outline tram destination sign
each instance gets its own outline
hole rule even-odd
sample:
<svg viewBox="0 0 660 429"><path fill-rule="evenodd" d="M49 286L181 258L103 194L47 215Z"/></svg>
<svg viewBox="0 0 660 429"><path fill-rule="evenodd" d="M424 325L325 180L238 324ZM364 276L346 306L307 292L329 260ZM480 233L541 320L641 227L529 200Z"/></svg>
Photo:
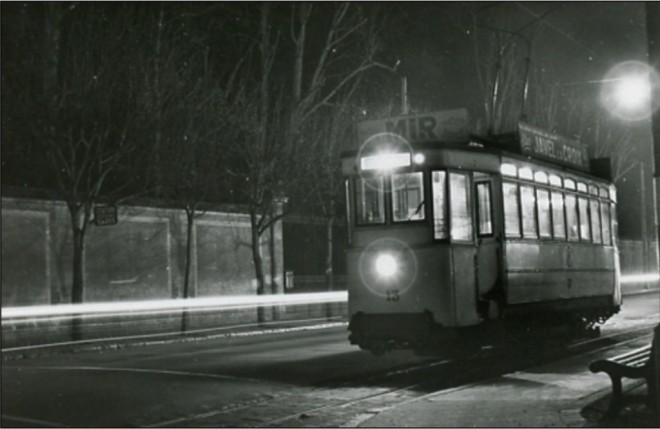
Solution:
<svg viewBox="0 0 660 429"><path fill-rule="evenodd" d="M431 141L435 140L448 141L468 141L468 117L466 109L455 109L421 114L397 116L363 121L357 124L357 144L362 144L370 137L379 133L388 132L400 135L410 143L422 141Z"/></svg>
<svg viewBox="0 0 660 429"><path fill-rule="evenodd" d="M519 125L519 133L521 150L523 154L539 159L546 160L588 172L590 167L587 149L587 145L575 140L567 138L521 122Z"/></svg>

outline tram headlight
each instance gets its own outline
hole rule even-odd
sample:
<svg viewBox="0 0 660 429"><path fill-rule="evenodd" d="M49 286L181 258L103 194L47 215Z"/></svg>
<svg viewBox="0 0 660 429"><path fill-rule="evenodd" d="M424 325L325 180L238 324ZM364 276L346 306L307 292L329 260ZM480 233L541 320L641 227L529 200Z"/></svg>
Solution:
<svg viewBox="0 0 660 429"><path fill-rule="evenodd" d="M375 260L375 268L376 272L380 277L385 278L391 278L397 274L398 270L398 264L396 258L390 254L380 254Z"/></svg>
<svg viewBox="0 0 660 429"><path fill-rule="evenodd" d="M396 153L382 152L375 155L362 157L360 161L361 170L365 171L372 170L386 171L402 167L406 167L411 165L411 155L408 153Z"/></svg>

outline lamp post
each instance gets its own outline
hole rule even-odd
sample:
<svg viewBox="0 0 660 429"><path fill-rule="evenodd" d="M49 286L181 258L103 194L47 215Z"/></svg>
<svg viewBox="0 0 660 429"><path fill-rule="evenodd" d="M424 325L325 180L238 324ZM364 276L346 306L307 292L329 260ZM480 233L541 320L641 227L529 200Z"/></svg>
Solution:
<svg viewBox="0 0 660 429"><path fill-rule="evenodd" d="M646 19L647 41L648 46L649 62L656 70L660 70L660 4L653 2L644 2ZM658 227L658 219L660 216L660 114L657 108L653 113L651 118L652 124L654 170L653 168L655 205L655 213L656 227ZM654 400L653 407L656 415L660 415L660 346L660 324L655 328L654 335L655 346L654 351L654 372L655 376L653 381L656 394ZM660 95L657 91L653 91L650 97L656 97L651 101L655 104L660 104ZM660 230L658 230L658 241L660 244ZM660 247L657 254L660 256Z"/></svg>

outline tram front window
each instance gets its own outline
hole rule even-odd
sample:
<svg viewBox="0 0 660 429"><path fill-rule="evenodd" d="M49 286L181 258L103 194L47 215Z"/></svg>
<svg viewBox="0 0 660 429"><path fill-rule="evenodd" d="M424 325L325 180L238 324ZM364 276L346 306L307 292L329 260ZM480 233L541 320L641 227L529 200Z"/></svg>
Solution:
<svg viewBox="0 0 660 429"><path fill-rule="evenodd" d="M423 176L423 172L412 172L414 173L393 174L391 179L392 199L392 213L394 222L401 222L423 220L425 219L424 201Z"/></svg>
<svg viewBox="0 0 660 429"><path fill-rule="evenodd" d="M369 178L361 178L357 180L356 193L356 201L357 223L362 225L377 224L383 224L385 220L383 182L383 177L373 177Z"/></svg>

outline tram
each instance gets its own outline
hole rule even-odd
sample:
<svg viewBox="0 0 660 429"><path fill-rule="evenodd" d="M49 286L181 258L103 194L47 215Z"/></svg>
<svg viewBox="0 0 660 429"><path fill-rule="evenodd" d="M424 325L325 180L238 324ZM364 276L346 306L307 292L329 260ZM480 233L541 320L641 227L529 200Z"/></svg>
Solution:
<svg viewBox="0 0 660 429"><path fill-rule="evenodd" d="M584 146L521 122L517 136L509 141L472 137L461 140L408 139L394 132L375 133L357 149L342 154L342 170L345 177L349 234L347 269L350 342L379 355L389 350L410 348L420 350L433 345L451 344L514 329L531 330L565 327L583 332L597 332L597 326L619 311L621 305L620 276L617 245L616 191L606 174L595 174Z"/></svg>

